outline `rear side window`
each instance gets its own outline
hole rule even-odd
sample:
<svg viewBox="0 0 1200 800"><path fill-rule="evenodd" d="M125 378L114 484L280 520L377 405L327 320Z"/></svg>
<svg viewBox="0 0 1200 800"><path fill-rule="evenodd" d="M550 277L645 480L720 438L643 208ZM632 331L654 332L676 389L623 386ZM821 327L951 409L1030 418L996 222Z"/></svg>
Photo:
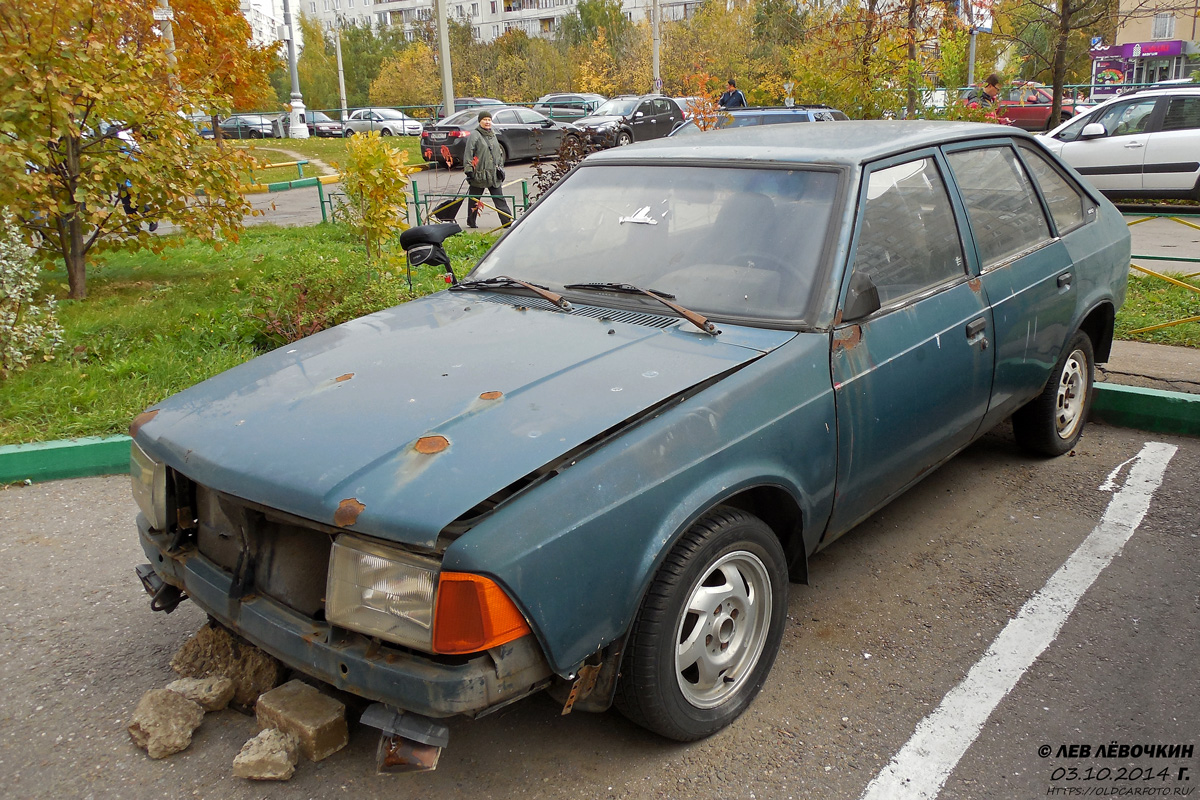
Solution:
<svg viewBox="0 0 1200 800"><path fill-rule="evenodd" d="M1092 203L1052 166L1047 157L1033 148L1022 146L1020 150L1025 162L1029 167L1039 185L1056 227L1060 235L1083 224L1085 220L1085 207L1090 207Z"/></svg>
<svg viewBox="0 0 1200 800"><path fill-rule="evenodd" d="M1051 238L1050 229L1030 179L1010 147L1002 146L959 151L947 155L952 171L965 201L983 269L991 268L1017 254L1031 249Z"/></svg>
<svg viewBox="0 0 1200 800"><path fill-rule="evenodd" d="M925 158L874 171L870 175L853 270L855 274L865 274L878 289L881 303L885 306L923 292L939 284L966 275L958 231L944 183L933 159Z"/></svg>
<svg viewBox="0 0 1200 800"><path fill-rule="evenodd" d="M1200 128L1200 96L1173 97L1169 103L1161 127L1161 131L1168 131L1194 129Z"/></svg>

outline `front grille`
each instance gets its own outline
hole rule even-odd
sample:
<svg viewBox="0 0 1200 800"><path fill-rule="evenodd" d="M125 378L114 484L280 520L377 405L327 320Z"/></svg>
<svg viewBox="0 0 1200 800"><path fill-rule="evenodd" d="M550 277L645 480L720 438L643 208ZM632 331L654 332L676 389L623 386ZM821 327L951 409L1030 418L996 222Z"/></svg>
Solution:
<svg viewBox="0 0 1200 800"><path fill-rule="evenodd" d="M198 526L196 538L200 553L231 574L239 595L262 594L314 619L323 619L326 583L333 535L318 529L307 527L295 520L244 503L236 498L197 485L196 492Z"/></svg>

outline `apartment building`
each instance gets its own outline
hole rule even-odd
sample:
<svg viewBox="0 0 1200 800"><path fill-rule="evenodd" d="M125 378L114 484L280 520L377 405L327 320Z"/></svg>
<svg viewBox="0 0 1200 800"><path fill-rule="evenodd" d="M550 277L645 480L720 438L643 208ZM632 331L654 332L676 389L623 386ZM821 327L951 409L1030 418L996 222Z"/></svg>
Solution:
<svg viewBox="0 0 1200 800"><path fill-rule="evenodd" d="M279 0L241 0L240 7L241 12L250 24L253 33L252 39L255 44L269 44L278 40L278 27L282 24L283 16Z"/></svg>
<svg viewBox="0 0 1200 800"><path fill-rule="evenodd" d="M1117 94L1122 86L1130 84L1143 84L1190 77L1200 66L1200 0L1119 0L1119 24L1114 45L1092 48L1093 83L1104 84L1104 89L1093 94L1102 97Z"/></svg>

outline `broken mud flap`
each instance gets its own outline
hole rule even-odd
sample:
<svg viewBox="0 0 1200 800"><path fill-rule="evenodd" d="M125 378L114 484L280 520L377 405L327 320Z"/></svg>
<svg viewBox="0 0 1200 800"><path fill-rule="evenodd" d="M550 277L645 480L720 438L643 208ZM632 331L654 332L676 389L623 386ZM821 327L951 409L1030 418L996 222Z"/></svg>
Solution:
<svg viewBox="0 0 1200 800"><path fill-rule="evenodd" d="M135 571L146 592L151 596L151 610L156 611L161 611L168 614L175 610L182 601L189 598L179 588L166 583L159 577L150 564L144 564L135 567Z"/></svg>
<svg viewBox="0 0 1200 800"><path fill-rule="evenodd" d="M448 727L432 719L410 712L401 711L381 703L374 703L365 710L360 720L362 724L382 730L377 753L377 770L379 774L399 772L422 772L436 769L442 748L448 744L449 734Z"/></svg>

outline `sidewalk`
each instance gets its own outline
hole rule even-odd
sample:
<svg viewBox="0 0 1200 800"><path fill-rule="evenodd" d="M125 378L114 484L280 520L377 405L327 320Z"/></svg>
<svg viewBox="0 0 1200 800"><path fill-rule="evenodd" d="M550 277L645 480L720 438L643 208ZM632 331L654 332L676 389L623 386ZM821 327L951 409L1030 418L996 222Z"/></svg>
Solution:
<svg viewBox="0 0 1200 800"><path fill-rule="evenodd" d="M1129 341L1114 341L1109 362L1097 366L1096 381L1159 390L1200 394L1200 350L1189 348Z"/></svg>

